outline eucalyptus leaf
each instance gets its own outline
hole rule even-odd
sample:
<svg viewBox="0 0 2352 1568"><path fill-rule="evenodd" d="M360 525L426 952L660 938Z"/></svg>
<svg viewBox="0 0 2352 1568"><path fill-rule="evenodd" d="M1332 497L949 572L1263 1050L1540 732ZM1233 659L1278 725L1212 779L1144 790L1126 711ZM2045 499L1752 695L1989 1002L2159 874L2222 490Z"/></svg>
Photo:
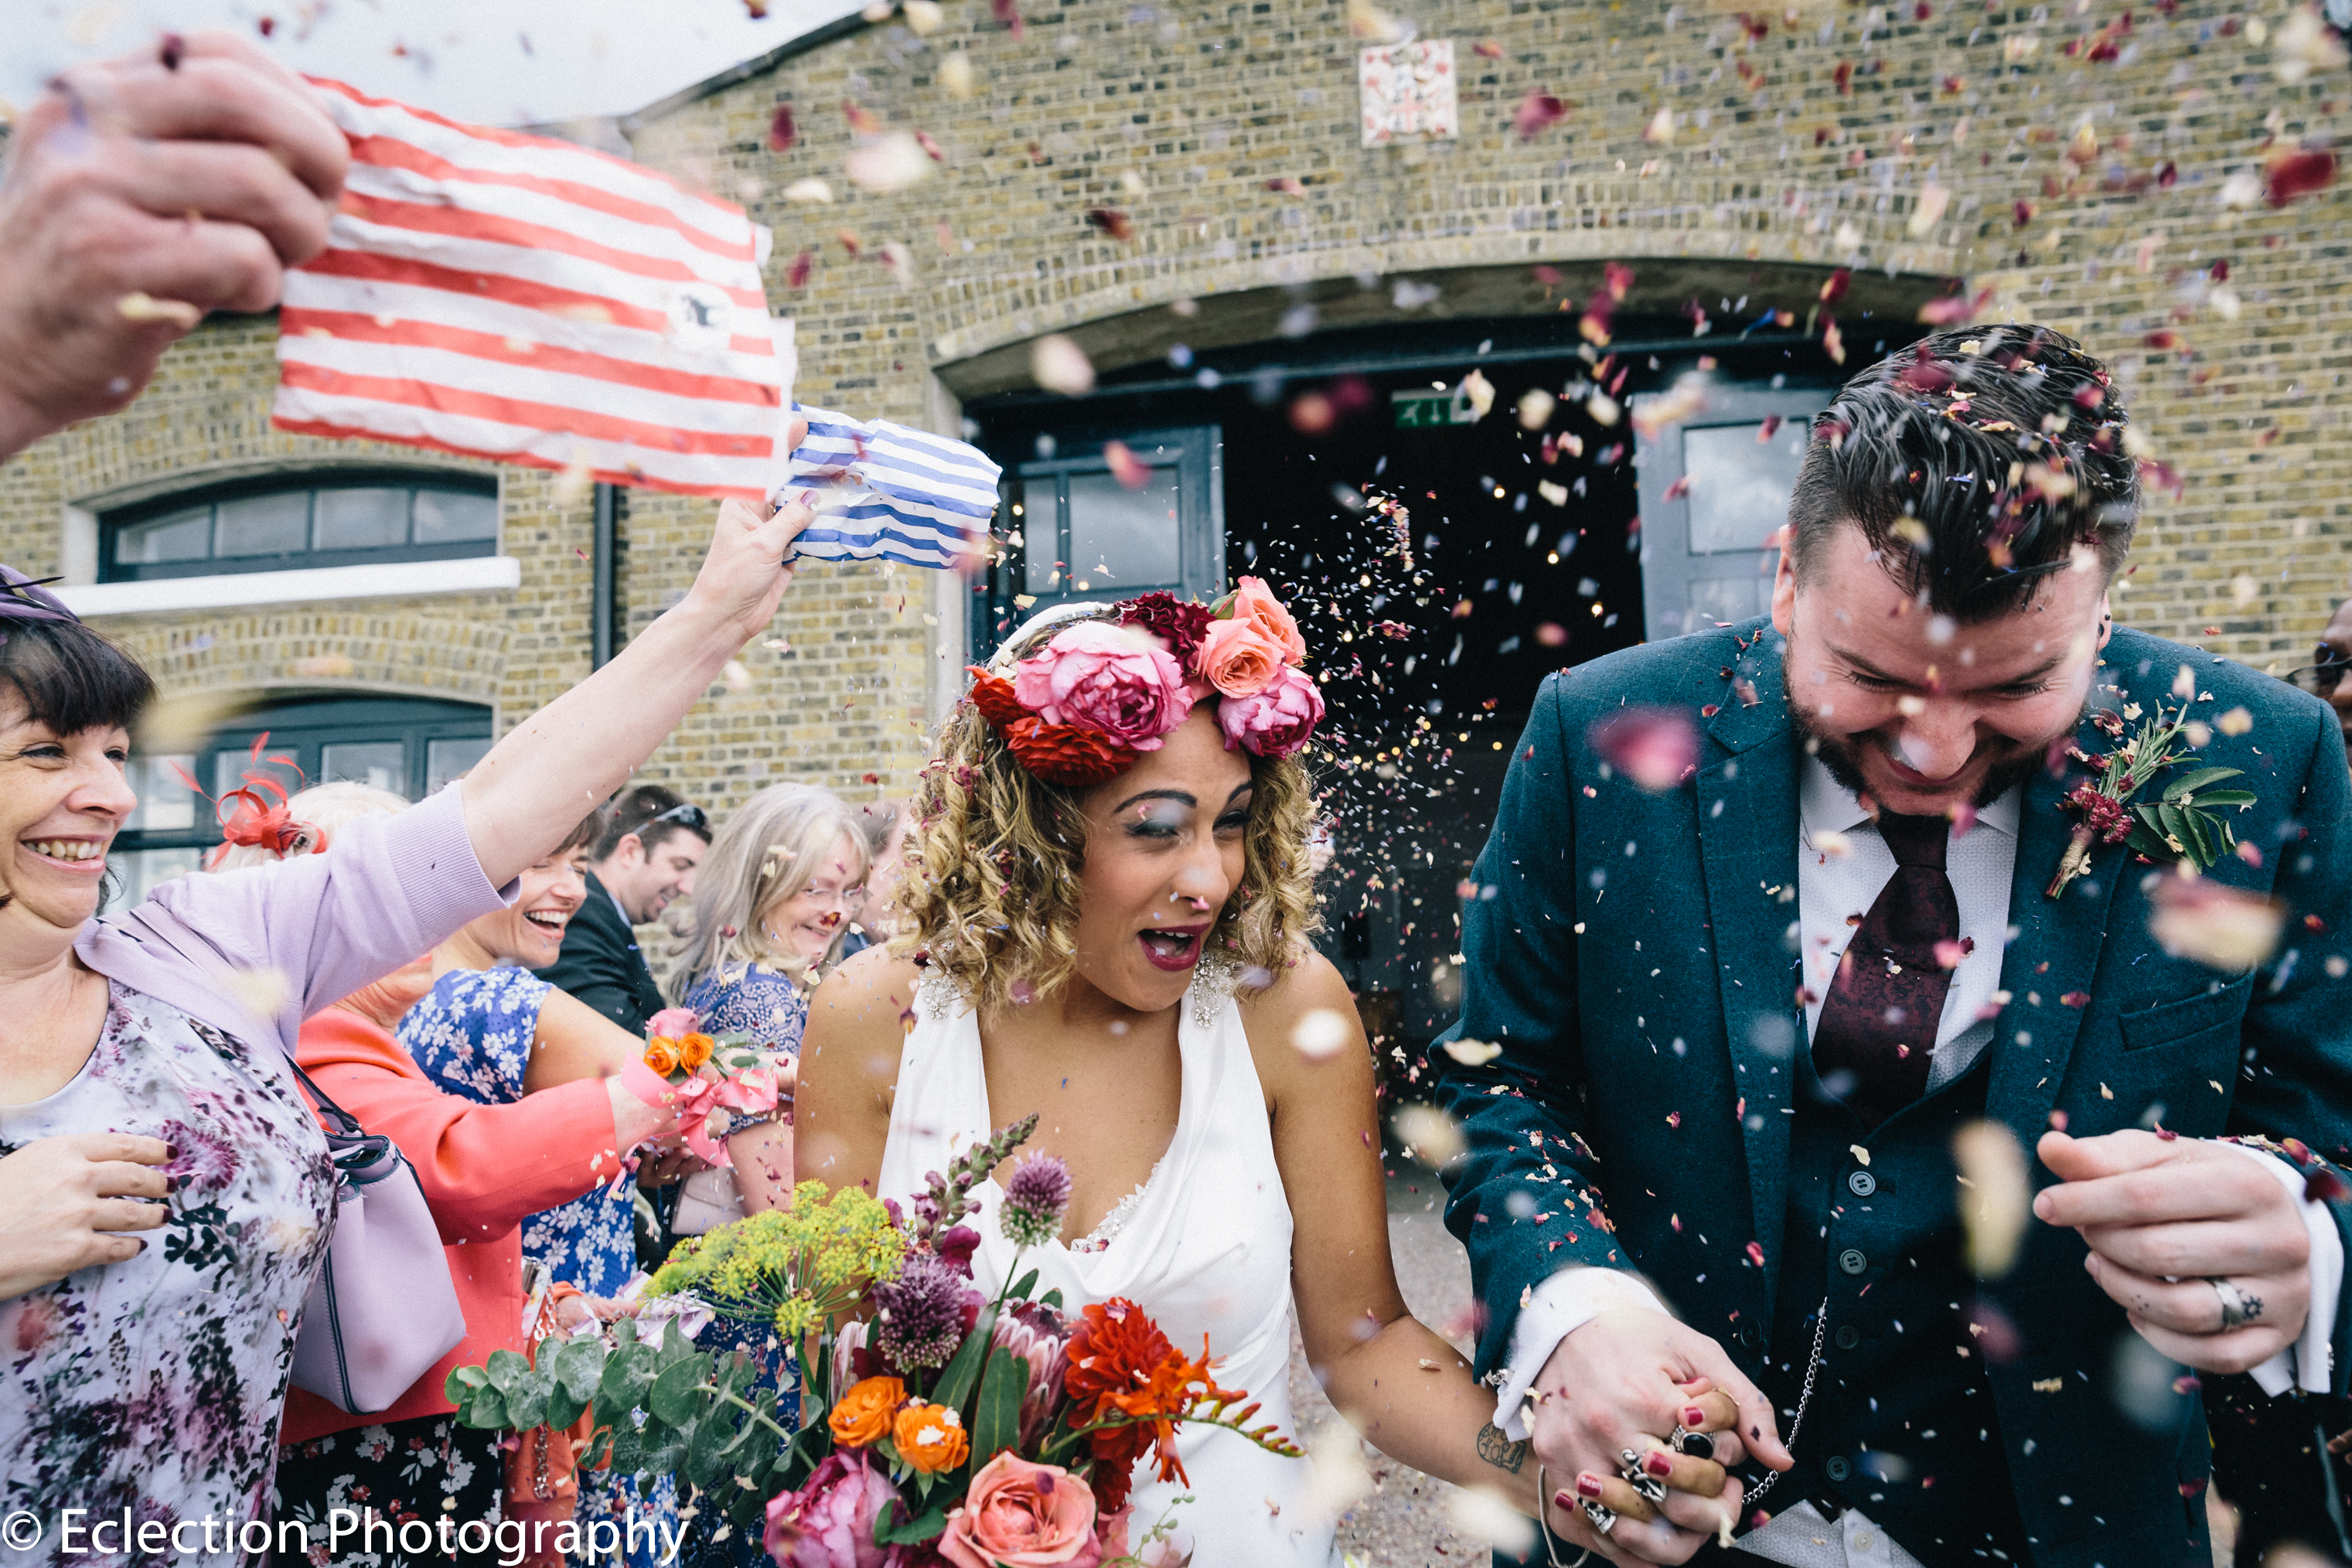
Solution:
<svg viewBox="0 0 2352 1568"><path fill-rule="evenodd" d="M610 1327L616 1344L624 1347L635 1343L638 1339L638 1325L634 1318L625 1316L614 1321Z"/></svg>
<svg viewBox="0 0 2352 1568"><path fill-rule="evenodd" d="M594 1395L604 1373L607 1357L604 1347L596 1337L584 1337L562 1342L545 1362L551 1375L566 1394L583 1404Z"/></svg>
<svg viewBox="0 0 2352 1568"><path fill-rule="evenodd" d="M696 1487L709 1489L719 1478L722 1453L738 1435L734 1425L742 1413L730 1405L721 1404L714 1406L696 1423L694 1433L686 1453L685 1478Z"/></svg>
<svg viewBox="0 0 2352 1568"><path fill-rule="evenodd" d="M2168 783L2163 793L2163 800L2171 803L2196 793L2208 784L2242 774L2242 770L2222 767L2209 767L2194 770Z"/></svg>
<svg viewBox="0 0 2352 1568"><path fill-rule="evenodd" d="M487 1361L486 1374L488 1384L502 1393L512 1388L520 1379L528 1374L531 1365L523 1355L509 1350L501 1349L491 1352Z"/></svg>
<svg viewBox="0 0 2352 1568"><path fill-rule="evenodd" d="M545 1371L531 1369L505 1392L509 1425L519 1430L527 1430L543 1424L547 1419L548 1397L555 1391L552 1378Z"/></svg>
<svg viewBox="0 0 2352 1568"><path fill-rule="evenodd" d="M1001 1351L990 1358L982 1380L971 1434L971 1464L975 1470L1000 1452L1018 1446L1021 1405L1027 1391L1030 1367L1026 1358Z"/></svg>
<svg viewBox="0 0 2352 1568"><path fill-rule="evenodd" d="M671 1425L682 1426L693 1419L702 1405L704 1395L698 1391L708 1371L705 1357L689 1357L670 1363L655 1378L647 1395L646 1408L654 1415Z"/></svg>
<svg viewBox="0 0 2352 1568"><path fill-rule="evenodd" d="M504 1397L494 1387L477 1391L461 1414L461 1419L465 1425L478 1429L502 1430L509 1426Z"/></svg>
<svg viewBox="0 0 2352 1568"><path fill-rule="evenodd" d="M445 1384L445 1395L454 1403L459 1402L464 1396L463 1391L481 1388L488 1385L488 1377L484 1368L474 1365L463 1365L452 1369Z"/></svg>
<svg viewBox="0 0 2352 1568"><path fill-rule="evenodd" d="M612 1428L610 1440L611 1468L615 1473L634 1475L646 1468L644 1461L645 1448L644 1435L625 1420Z"/></svg>

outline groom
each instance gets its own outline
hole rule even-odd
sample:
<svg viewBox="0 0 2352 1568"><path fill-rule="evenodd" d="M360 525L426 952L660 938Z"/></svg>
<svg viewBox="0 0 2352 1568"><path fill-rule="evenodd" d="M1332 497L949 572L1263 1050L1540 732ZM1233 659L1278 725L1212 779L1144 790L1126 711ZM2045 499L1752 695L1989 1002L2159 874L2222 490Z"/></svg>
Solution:
<svg viewBox="0 0 2352 1568"><path fill-rule="evenodd" d="M2333 713L2280 680L2111 624L2106 594L2136 527L2137 487L2124 408L2103 367L2051 331L1998 327L1939 334L1857 375L1819 421L1793 496L1769 619L1636 647L1548 679L1518 749L1465 919L1465 1037L1501 1047L1484 1066L1449 1068L1440 1092L1469 1143L1450 1178L1449 1226L1468 1247L1485 1312L1477 1364L1501 1391L1496 1423L1544 1465L1559 1539L1621 1563L1712 1559L1716 1510L1728 1504L1747 1558L1802 1564L2202 1565L2209 1447L2191 1369L2255 1373L2269 1392L2344 1390L2350 1354L2336 1205L2305 1199L2306 1172L2352 1142L2351 784ZM2050 893L2085 812L2066 800L2146 721L2186 706L2198 752L2131 795L2126 812L2201 767L2234 768L2251 799L2211 805L2235 837L2195 881L2096 837L2081 872ZM1661 1519L1578 1504L1678 1423L1694 1374L1736 1399L1752 1497L1667 1494ZM2274 899L2285 928L2266 961L2226 949L2270 918ZM2301 1141L2266 1154L2221 1137Z"/></svg>

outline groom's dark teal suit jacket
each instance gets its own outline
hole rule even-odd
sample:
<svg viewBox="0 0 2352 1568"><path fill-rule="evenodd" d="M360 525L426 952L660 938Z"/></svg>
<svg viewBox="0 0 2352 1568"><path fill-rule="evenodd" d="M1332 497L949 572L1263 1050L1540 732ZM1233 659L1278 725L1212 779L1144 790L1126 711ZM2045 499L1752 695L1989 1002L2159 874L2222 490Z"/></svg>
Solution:
<svg viewBox="0 0 2352 1568"><path fill-rule="evenodd" d="M1526 1291L1571 1264L1638 1269L1679 1314L1758 1376L1775 1341L1788 1212L1803 1020L1796 1001L1801 735L1788 712L1777 635L1757 622L1620 652L1547 679L1517 749L1465 918L1463 1036L1503 1047L1483 1067L1449 1067L1439 1092L1467 1135L1468 1155L1449 1174L1448 1225L1468 1247L1484 1316L1476 1358L1482 1374L1502 1363ZM2044 897L2078 817L2060 803L2085 770L2026 785L2001 985L2011 994L1983 1062L1982 1112L2016 1133L2038 1186L2053 1179L2029 1153L2054 1120L2084 1136L2157 1122L2187 1137L2264 1133L2338 1158L2352 1142L2352 982L2343 977L2352 918L2352 782L2334 713L2285 684L2192 649L2120 629L2104 654L2094 701L2154 707L2189 665L2207 721L2242 708L2252 725L2234 736L2218 723L2202 762L2242 769L2259 803L2230 819L2261 859L2225 858L2212 879L2283 900L2289 921L2277 955L2257 973L2221 973L2166 953L2149 933L2148 867L2105 845L2060 900ZM2115 1404L2117 1348L2127 1321L2086 1273L2079 1237L2029 1220L2021 1256L2001 1289L2017 1342L1981 1347L2014 1505L2038 1564L2174 1564L2199 1549L2209 1453L2199 1401L2163 1385L2130 1416ZM1677 787L1653 795L1607 767L1588 739L1592 726L1629 704L1681 707L1699 717L1696 772ZM1922 1334L1916 1356L1880 1375L1950 1378L1954 1345ZM1878 1203L1925 1205L1948 1223L1958 1187L1878 1194ZM2336 1390L2352 1372L2352 1289L2335 1321ZM2086 722L2076 743L2095 754L2113 744ZM1951 1495L1956 1511L2001 1503Z"/></svg>

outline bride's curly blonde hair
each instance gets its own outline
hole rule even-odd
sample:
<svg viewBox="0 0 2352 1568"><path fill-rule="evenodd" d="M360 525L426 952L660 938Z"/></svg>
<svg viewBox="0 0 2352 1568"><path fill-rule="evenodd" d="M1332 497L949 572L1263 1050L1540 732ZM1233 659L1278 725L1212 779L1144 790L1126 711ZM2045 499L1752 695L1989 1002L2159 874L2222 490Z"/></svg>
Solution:
<svg viewBox="0 0 2352 1568"><path fill-rule="evenodd" d="M898 905L908 916L890 948L898 957L923 953L972 1006L986 1012L1014 1002L1048 999L1074 974L1086 831L1083 788L1048 784L1027 772L971 700L959 702L941 727L937 754L919 777ZM1311 775L1297 756L1273 760L1247 752L1254 784L1241 884L1220 910L1202 951L1240 966L1244 990L1261 989L1297 958L1319 924L1307 849L1315 810ZM1077 620L1117 620L1117 611L1106 605L1099 612L1024 629L1009 650L1016 658Z"/></svg>

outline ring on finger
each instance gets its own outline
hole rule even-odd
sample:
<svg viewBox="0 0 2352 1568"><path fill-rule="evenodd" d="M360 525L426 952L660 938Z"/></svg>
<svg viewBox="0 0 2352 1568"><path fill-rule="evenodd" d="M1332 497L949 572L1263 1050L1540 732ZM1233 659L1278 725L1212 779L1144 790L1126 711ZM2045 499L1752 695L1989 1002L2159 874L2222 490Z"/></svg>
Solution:
<svg viewBox="0 0 2352 1568"><path fill-rule="evenodd" d="M1711 1460L1716 1457L1714 1439L1706 1433L1692 1431L1678 1424L1668 1437L1669 1446L1678 1454L1704 1460Z"/></svg>
<svg viewBox="0 0 2352 1568"><path fill-rule="evenodd" d="M1598 1502L1589 1500L1580 1500L1580 1505L1591 1527L1602 1537L1609 1536L1619 1518L1615 1511Z"/></svg>
<svg viewBox="0 0 2352 1568"><path fill-rule="evenodd" d="M2219 1297L2221 1315L2220 1331L2226 1331L2242 1327L2252 1321L2252 1315L2240 1291L2226 1278L2211 1277L2207 1281Z"/></svg>
<svg viewBox="0 0 2352 1568"><path fill-rule="evenodd" d="M1621 1477L1654 1508L1663 1502L1668 1489L1663 1480L1649 1474L1643 1469L1642 1457L1630 1447L1621 1450Z"/></svg>

